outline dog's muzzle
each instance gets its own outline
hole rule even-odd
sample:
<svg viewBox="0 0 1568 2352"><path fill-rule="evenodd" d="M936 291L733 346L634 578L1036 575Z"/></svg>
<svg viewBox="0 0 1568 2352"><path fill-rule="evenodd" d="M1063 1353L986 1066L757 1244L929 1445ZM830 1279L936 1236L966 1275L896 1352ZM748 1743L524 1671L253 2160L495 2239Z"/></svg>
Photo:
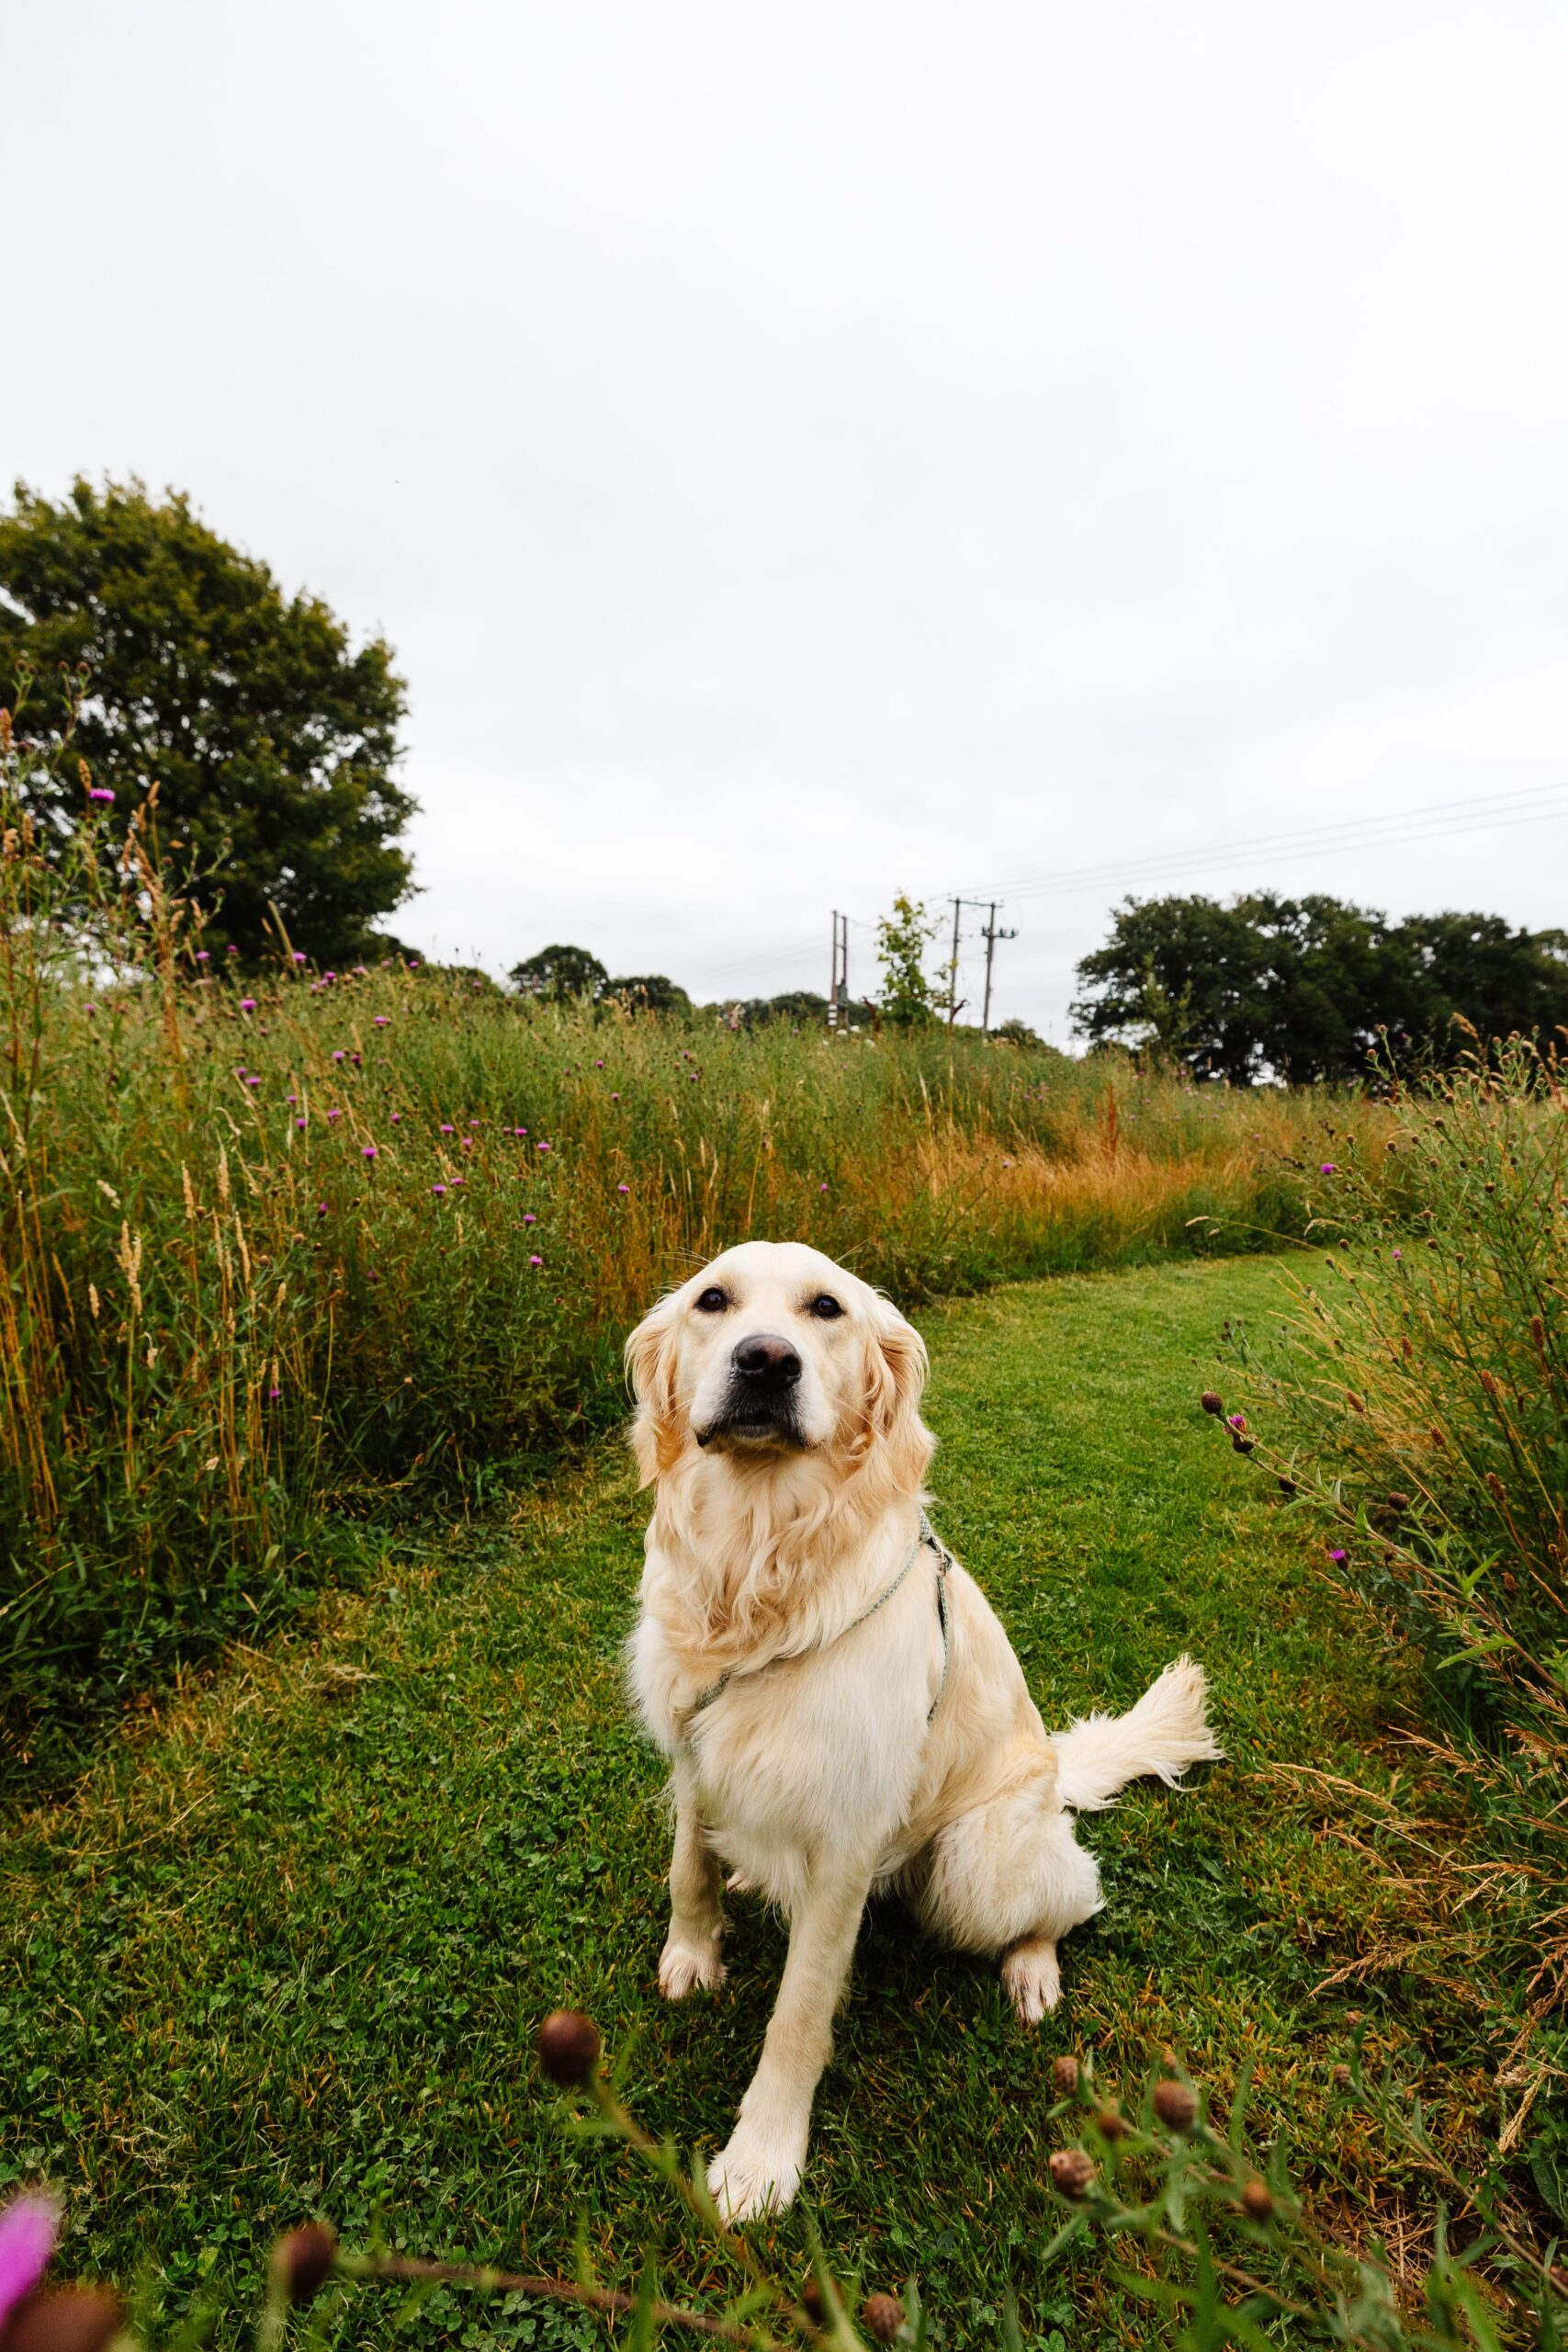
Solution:
<svg viewBox="0 0 1568 2352"><path fill-rule="evenodd" d="M732 1352L729 1382L717 1415L697 1442L705 1447L719 1440L728 1443L803 1446L806 1442L797 1417L797 1391L803 1370L801 1356L790 1341L774 1334L755 1334L738 1341Z"/></svg>

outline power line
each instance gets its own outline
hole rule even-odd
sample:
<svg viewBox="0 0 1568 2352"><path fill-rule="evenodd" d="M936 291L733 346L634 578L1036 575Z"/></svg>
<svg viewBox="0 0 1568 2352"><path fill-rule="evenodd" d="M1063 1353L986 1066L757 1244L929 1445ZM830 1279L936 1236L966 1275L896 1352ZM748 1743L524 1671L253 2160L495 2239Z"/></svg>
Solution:
<svg viewBox="0 0 1568 2352"><path fill-rule="evenodd" d="M1266 853L1285 856L1326 854L1341 848L1396 846L1406 841L1444 839L1475 831L1502 830L1568 816L1568 784L1561 782L1414 807L1288 832L1193 844L1190 849L1158 852L1142 859L1073 869L1050 876L1029 877L987 888L984 897L998 905L1102 887L1111 890L1186 877L1211 865ZM758 971L790 968L819 956L819 944L814 939L752 953L715 968L708 976L711 982ZM872 930L875 925L852 915L842 918L858 929ZM1429 823L1449 816L1456 821Z"/></svg>
<svg viewBox="0 0 1568 2352"><path fill-rule="evenodd" d="M1213 863L1217 853L1230 858L1267 852L1289 855L1345 846L1377 846L1410 838L1435 838L1508 821L1533 821L1568 813L1568 784L1557 783L1398 810L1276 834L1195 843L1185 849L1157 852L1130 863L1123 860L984 887L1007 901L1097 885L1162 878L1165 874ZM1427 820L1453 812L1461 820L1427 829Z"/></svg>

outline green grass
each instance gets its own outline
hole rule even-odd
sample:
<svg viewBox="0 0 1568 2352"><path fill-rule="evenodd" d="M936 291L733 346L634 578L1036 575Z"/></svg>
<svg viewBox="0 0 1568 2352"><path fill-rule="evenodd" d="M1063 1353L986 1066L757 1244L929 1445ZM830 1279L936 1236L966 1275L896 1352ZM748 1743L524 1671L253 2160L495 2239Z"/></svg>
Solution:
<svg viewBox="0 0 1568 2352"><path fill-rule="evenodd" d="M660 2245L668 2290L716 2291L719 2275L617 2146L566 2138L531 2057L534 2027L558 2003L588 2008L615 2051L637 2036L633 2104L655 2131L719 2143L756 2056L783 1960L784 1930L749 1901L731 1903L730 1977L718 1995L669 2009L651 1989L663 1924L661 1773L623 1707L617 1651L632 1618L645 1506L615 1450L520 1510L511 1526L433 1528L367 1562L365 1589L321 1600L313 1628L150 1710L67 1802L14 1826L0 1888L0 2178L47 2174L73 2199L65 2268L126 2277L146 2262L175 2307L205 2274L254 2280L276 2230L319 2210L352 2237L381 2219L398 2244L573 2267L577 2223L608 2276L633 2277L639 2245ZM992 1968L919 1944L889 1909L870 1916L818 2115L806 2191L834 2263L880 2287L917 2271L953 2344L989 2339L1008 2285L1022 2304L1026 2342L1063 2324L1072 2343L1145 2343L1150 2325L1086 2248L1043 2277L1051 2059L1092 2049L1103 2074L1129 2081L1168 2045L1221 2091L1251 2063L1259 2125L1289 2128L1298 2182L1352 2234L1370 2199L1386 2219L1432 2205L1327 2085L1363 2008L1372 2050L1425 2075L1438 2134L1457 2148L1490 2100L1465 1987L1390 1960L1410 1895L1363 1820L1343 1839L1327 1772L1404 1797L1387 1728L1408 1690L1371 1623L1320 1581L1321 1545L1214 1437L1197 1406L1223 1316L1266 1317L1279 1280L1269 1262L1228 1261L1026 1285L922 1315L933 1358L936 1521L1000 1610L1048 1721L1132 1699L1179 1649L1204 1659L1229 1759L1182 1797L1143 1787L1084 1828L1104 1868L1107 1910L1066 1944L1064 2005L1033 2037L1014 2026ZM468 2305L441 2294L408 2324L412 2342L599 2342L598 2324L537 2307ZM383 2338L390 2307L367 2290L341 2324L357 2339ZM798 2213L770 2231L788 2267L805 2241ZM1368 1981L1323 1992L1322 1979L1360 1960Z"/></svg>

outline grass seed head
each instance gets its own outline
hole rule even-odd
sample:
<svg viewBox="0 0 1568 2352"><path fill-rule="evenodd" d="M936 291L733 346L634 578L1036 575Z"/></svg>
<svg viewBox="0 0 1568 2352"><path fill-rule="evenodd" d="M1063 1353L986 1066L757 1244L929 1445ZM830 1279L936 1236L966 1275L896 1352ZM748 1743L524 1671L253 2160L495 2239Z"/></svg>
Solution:
<svg viewBox="0 0 1568 2352"><path fill-rule="evenodd" d="M553 2082L565 2088L589 2082L600 2057L601 2039L592 2020L581 2012L562 2010L551 2013L541 2027L538 2037L538 2053L543 2070Z"/></svg>

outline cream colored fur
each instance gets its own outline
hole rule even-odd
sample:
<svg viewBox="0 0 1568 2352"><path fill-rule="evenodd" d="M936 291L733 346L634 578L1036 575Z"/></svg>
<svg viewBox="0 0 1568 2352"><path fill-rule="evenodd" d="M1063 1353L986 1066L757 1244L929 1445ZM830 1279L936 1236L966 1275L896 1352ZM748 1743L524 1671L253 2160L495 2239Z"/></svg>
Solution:
<svg viewBox="0 0 1568 2352"><path fill-rule="evenodd" d="M924 1343L884 1297L813 1250L753 1241L728 1251L659 1303L626 1345L637 1410L631 1436L645 1482L657 1487L628 1668L638 1713L671 1764L675 1820L671 1920L659 1981L671 1998L722 1981L721 1860L783 1910L790 1925L788 1958L759 2065L709 2179L723 2211L738 2219L789 2204L805 2164L811 2107L868 1894L883 1886L901 1892L927 1928L963 1950L997 1954L1020 2018L1032 2024L1059 1998L1058 1939L1101 1905L1097 1866L1076 1842L1070 1809L1101 1805L1141 1773L1173 1781L1193 1761L1215 1758L1200 1667L1179 1658L1124 1717L1093 1716L1050 1738L999 1622L962 1566L949 1575L950 1667L934 1722L926 1722L942 1674L934 1556L924 1546L897 1593L861 1624L854 1622L893 1581L914 1544L934 1442L919 1416L927 1367ZM722 1412L736 1342L760 1333L787 1340L799 1356L795 1432L788 1442L723 1433ZM695 1703L726 1673L733 1678L709 1706ZM829 1320L812 1307L826 1296L843 1310Z"/></svg>

